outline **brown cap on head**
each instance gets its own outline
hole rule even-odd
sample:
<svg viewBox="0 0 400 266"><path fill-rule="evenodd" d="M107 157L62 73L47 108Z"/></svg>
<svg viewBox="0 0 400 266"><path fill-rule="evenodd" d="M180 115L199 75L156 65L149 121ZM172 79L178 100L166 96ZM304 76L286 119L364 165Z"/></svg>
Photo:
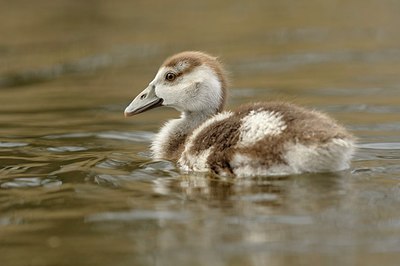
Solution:
<svg viewBox="0 0 400 266"><path fill-rule="evenodd" d="M171 67L179 70L181 65L184 65L184 69L179 73L180 75L191 72L194 68L204 64L211 68L216 74L221 84L222 96L222 100L218 111L222 111L224 107L226 99L227 89L227 83L226 73L222 65L219 61L217 57L214 57L203 52L195 51L186 51L174 55L170 57L165 60L162 66L167 67Z"/></svg>

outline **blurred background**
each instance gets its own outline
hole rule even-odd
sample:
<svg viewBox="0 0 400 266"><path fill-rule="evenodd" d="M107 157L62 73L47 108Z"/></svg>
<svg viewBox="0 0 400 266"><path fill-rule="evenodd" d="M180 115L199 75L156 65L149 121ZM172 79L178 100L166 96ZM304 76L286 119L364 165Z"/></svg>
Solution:
<svg viewBox="0 0 400 266"><path fill-rule="evenodd" d="M40 0L0 0L0 249L1 265L198 265L397 265L400 258L400 136L400 2L395 0L347 0L216 1ZM228 109L246 102L265 100L286 100L327 112L351 130L359 140L358 152L349 171L336 174L302 175L279 179L225 180L195 175L182 175L171 162L152 162L147 150L155 131L168 119L178 116L177 111L160 108L130 119L123 118L123 109L152 79L159 66L167 56L185 50L202 50L217 56L224 62L231 78Z"/></svg>

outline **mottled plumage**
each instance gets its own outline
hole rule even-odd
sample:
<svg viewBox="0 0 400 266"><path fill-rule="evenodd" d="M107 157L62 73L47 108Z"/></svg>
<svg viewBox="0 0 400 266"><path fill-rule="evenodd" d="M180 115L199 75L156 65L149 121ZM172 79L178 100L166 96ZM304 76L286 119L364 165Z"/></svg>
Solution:
<svg viewBox="0 0 400 266"><path fill-rule="evenodd" d="M235 111L222 111L225 103L227 83L224 70L216 58L200 52L184 52L168 58L159 70L155 78L144 91L135 98L125 111L126 116L136 114L161 105L172 107L182 112L181 118L168 121L157 135L151 146L154 157L176 161L184 171L209 171L222 175L248 176L296 174L306 172L322 172L343 170L349 167L349 162L354 150L352 136L341 126L324 114L287 103L280 102L253 103L241 107Z"/></svg>

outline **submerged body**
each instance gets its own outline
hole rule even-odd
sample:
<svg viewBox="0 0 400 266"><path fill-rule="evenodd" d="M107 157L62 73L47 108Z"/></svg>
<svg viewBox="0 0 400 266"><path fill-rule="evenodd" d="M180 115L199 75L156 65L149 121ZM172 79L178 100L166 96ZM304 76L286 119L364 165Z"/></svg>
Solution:
<svg viewBox="0 0 400 266"><path fill-rule="evenodd" d="M211 172L222 175L247 176L283 175L310 172L323 172L344 170L348 167L354 148L352 137L346 130L326 115L291 104L280 102L273 102L249 104L241 107L235 111L223 111L225 99L226 82L223 70L217 59L201 52L184 52L167 59L159 70L155 78L144 91L135 98L125 111L125 115L133 115L161 105L170 106L182 112L181 118L168 121L156 136L151 147L154 157L175 161L185 171Z"/></svg>

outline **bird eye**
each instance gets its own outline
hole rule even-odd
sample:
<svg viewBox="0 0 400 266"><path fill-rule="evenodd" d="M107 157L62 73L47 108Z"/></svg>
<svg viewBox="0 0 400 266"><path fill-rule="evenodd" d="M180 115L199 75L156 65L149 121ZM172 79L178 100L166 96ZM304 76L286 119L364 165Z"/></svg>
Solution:
<svg viewBox="0 0 400 266"><path fill-rule="evenodd" d="M176 76L177 75L171 72L170 72L166 74L166 77L165 75L166 80L171 81L175 80Z"/></svg>

